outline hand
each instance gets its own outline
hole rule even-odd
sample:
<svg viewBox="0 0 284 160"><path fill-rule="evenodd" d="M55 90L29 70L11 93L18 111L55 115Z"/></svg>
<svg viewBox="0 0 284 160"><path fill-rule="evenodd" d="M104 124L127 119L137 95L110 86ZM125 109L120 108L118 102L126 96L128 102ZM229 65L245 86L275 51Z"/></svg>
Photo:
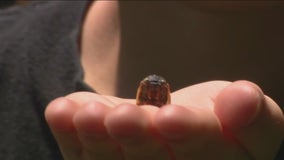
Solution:
<svg viewBox="0 0 284 160"><path fill-rule="evenodd" d="M136 107L134 99L124 99L85 92L74 93L62 98L59 98L51 102L48 106L45 113L46 119L57 141L65 160L143 160L147 159L164 160L203 160L207 159L222 160L248 160L252 159L257 160L273 160L279 148L284 135L283 130L284 118L279 106L269 98L263 94L259 87L252 83L245 81L238 81L233 83L221 81L212 81L187 87L172 93L172 104L159 108L149 105Z"/></svg>

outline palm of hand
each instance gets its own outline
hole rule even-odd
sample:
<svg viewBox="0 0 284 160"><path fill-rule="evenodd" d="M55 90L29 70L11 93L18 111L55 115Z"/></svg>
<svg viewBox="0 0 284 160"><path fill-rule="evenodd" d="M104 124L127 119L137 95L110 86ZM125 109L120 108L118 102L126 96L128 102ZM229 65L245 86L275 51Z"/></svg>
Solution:
<svg viewBox="0 0 284 160"><path fill-rule="evenodd" d="M184 88L172 93L172 105L165 106L160 108L148 105L139 107L135 106L135 100L106 96L83 92L69 95L65 98L52 102L48 107L46 113L46 118L60 147L65 159L93 159L116 160L120 159L137 160L151 159L164 160L189 160L187 159L198 160L212 159L221 160L234 159L238 160L255 159L272 159L277 149L282 138L281 131L276 127L271 127L271 124L258 124L241 130L240 126L246 125L245 123L254 116L257 111L255 94L251 94L250 90L236 90L232 95L244 92L245 96L240 98L251 96L251 98L243 101L240 106L250 105L245 110L238 113L247 113L242 115L244 120L232 120L230 117L222 115L227 101L237 102L229 96L232 91L223 89L232 84L228 82L213 81ZM271 134L274 138L269 139L269 148L264 152L262 147L256 144L261 144L262 138L266 137ZM270 132L257 134L260 126L270 128ZM283 123L283 115L277 114L278 119ZM273 112L278 113L276 108ZM230 100L221 100L225 98Z"/></svg>

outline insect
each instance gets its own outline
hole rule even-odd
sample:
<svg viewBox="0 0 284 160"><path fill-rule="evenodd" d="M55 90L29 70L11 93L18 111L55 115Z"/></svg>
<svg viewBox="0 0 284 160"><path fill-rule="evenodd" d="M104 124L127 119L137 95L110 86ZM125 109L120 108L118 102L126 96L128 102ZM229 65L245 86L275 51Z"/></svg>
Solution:
<svg viewBox="0 0 284 160"><path fill-rule="evenodd" d="M170 86L163 77L154 74L148 76L141 81L137 90L136 99L136 104L139 105L152 105L160 107L166 104L169 104L171 100L170 93Z"/></svg>

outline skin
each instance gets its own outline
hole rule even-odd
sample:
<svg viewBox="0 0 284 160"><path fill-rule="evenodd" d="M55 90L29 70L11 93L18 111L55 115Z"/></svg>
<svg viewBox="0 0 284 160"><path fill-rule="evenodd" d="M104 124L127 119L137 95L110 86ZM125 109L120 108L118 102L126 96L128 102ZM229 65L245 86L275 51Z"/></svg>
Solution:
<svg viewBox="0 0 284 160"><path fill-rule="evenodd" d="M46 118L60 147L65 159L78 160L76 159L113 160L123 159L135 160L139 159L178 160L192 159L197 160L211 159L222 160L234 159L239 160L245 160L249 159L264 160L273 159L280 145L283 135L283 116L279 108L270 98L266 97L256 85L247 81L238 81L233 83L221 81L212 81L184 88L171 94L173 100L172 104L164 106L160 109L154 106L147 105L139 107L135 105L135 99L124 99L85 92L76 93L57 99L50 103L46 111Z"/></svg>
<svg viewBox="0 0 284 160"><path fill-rule="evenodd" d="M96 89L99 94L84 92L77 92L54 100L47 107L45 116L48 123L65 159L70 160L141 160L147 159L168 160L202 160L207 159L226 160L230 159L243 160L273 160L279 148L283 138L284 118L279 106L270 98L264 94L260 87L250 81L211 81L189 86L176 90L171 94L172 104L159 108L150 105L136 106L135 99L119 98L121 88L128 90L136 90L137 86L133 87L123 80L124 72L119 68L122 67L129 72L133 68L142 73L150 63L142 63L146 65L131 65L131 59L124 59L120 52L121 46L121 37L117 1L97 1L90 7L83 26L81 44L81 49L82 64L86 72L85 81L91 86ZM173 71L180 70L177 65L179 60L172 59L172 63L165 64L161 62L161 66L171 66ZM129 74L129 78L133 84L137 75ZM175 76L177 80L182 80L179 76ZM172 73L168 70L170 78ZM124 62L123 66L118 62ZM189 78L194 76L189 74Z"/></svg>

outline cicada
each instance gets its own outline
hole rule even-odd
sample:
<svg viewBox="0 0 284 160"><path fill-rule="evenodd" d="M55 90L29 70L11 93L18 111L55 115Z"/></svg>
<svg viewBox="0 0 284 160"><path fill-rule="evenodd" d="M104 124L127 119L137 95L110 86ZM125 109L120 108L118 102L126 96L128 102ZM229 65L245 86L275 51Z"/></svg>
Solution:
<svg viewBox="0 0 284 160"><path fill-rule="evenodd" d="M136 99L136 104L139 105L153 105L159 107L160 107L166 104L170 104L171 102L170 90L170 86L164 78L160 76L154 74L148 76L141 81L137 90Z"/></svg>

